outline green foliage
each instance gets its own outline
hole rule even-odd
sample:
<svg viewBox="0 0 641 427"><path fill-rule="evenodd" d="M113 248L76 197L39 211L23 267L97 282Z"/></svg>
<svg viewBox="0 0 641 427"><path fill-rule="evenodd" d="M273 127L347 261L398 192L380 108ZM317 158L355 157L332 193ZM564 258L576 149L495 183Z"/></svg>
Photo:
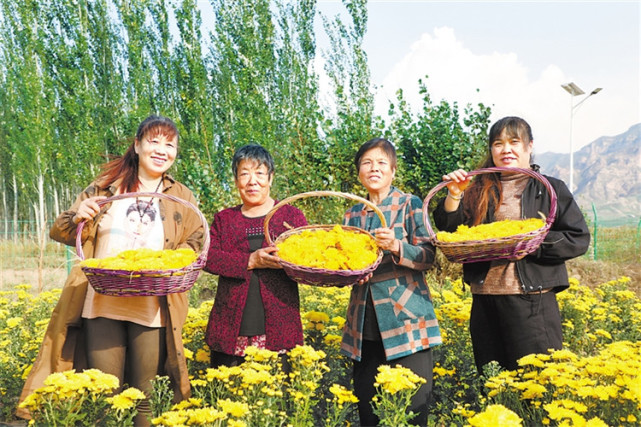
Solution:
<svg viewBox="0 0 641 427"><path fill-rule="evenodd" d="M0 39L0 46L4 63L2 67L3 74L2 95L3 104L0 108L0 121L3 125L3 140L2 150L7 152L1 158L9 163L2 168L9 183L13 178L10 174L17 175L21 201L28 202L36 199L37 183L47 172L47 166L50 162L55 151L51 129L55 128L55 118L51 77L43 72L46 66L47 55L41 23L48 21L45 12L36 1L30 1L18 3L4 1L0 13L2 17L0 31L3 35Z"/></svg>
<svg viewBox="0 0 641 427"><path fill-rule="evenodd" d="M38 197L38 182L44 180L44 198L50 218L71 204L77 192L88 184L108 157L122 154L143 118L154 112L174 118L181 133L179 157L171 173L194 191L206 216L239 202L230 167L232 155L239 146L252 142L264 145L274 156L277 166L272 196L281 199L306 191L335 190L364 195L353 166L353 156L361 144L375 136L386 136L396 143L401 157L396 185L422 196L446 171L455 167L471 167L482 147L481 136L486 131L489 109L481 105L475 110L468 106L461 118L456 104L433 104L422 81L423 111L415 117L401 96L391 110L390 125L374 114L374 100L366 54L363 47L368 21L366 0L343 0L345 15L321 18L330 41L326 51L317 52L314 22L318 14L315 0L224 0L212 1L215 18L213 33L203 35L201 15L197 0L116 0L37 2L0 1L0 165L7 202L1 209L14 211L14 216L28 219ZM326 199L304 199L297 203L312 223L338 223L350 202ZM331 89L321 94L314 59L322 53Z"/></svg>
<svg viewBox="0 0 641 427"><path fill-rule="evenodd" d="M169 376L156 376L152 381L152 389L149 401L150 402L151 412L153 418L160 416L164 412L170 411L174 397L174 393L171 387Z"/></svg>
<svg viewBox="0 0 641 427"><path fill-rule="evenodd" d="M330 41L330 50L322 53L325 59L325 70L330 80L335 100L327 119L322 125L327 139L327 152L333 167L332 189L355 193L361 192L361 186L354 171L353 158L361 144L374 137L382 135L382 130L376 123L374 115L374 97L372 92L367 57L363 47L363 40L366 32L367 22L366 2L361 0L355 1L344 1L351 22L347 24L338 16L331 19L323 17L324 26Z"/></svg>
<svg viewBox="0 0 641 427"><path fill-rule="evenodd" d="M491 109L480 103L475 110L470 104L465 109L462 118L457 102L451 104L443 99L436 105L431 98L424 80L419 80L419 92L422 96L423 103L421 111L415 114L405 100L401 90L397 95L397 105L390 104L390 136L397 145L403 168L400 172L404 188L422 198L426 196L429 190L441 181L443 175L453 170L461 168L471 170L476 168L486 150L486 137Z"/></svg>

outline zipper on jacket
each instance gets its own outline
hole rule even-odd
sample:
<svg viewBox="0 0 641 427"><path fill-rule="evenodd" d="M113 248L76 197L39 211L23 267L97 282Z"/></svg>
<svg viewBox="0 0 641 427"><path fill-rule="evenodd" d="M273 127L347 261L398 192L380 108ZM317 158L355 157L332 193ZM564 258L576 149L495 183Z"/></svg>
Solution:
<svg viewBox="0 0 641 427"><path fill-rule="evenodd" d="M533 286L528 286L524 280L520 265L522 260L515 261L516 272L519 279L521 283L521 287L524 293L526 294L535 290ZM536 185L533 182L533 178L530 178L524 190L520 201L521 209L521 219L526 219L525 208L525 197L522 196L528 191L528 187ZM542 194L541 188L534 187L536 194L535 198L539 198ZM543 287L539 286L539 291L541 291Z"/></svg>

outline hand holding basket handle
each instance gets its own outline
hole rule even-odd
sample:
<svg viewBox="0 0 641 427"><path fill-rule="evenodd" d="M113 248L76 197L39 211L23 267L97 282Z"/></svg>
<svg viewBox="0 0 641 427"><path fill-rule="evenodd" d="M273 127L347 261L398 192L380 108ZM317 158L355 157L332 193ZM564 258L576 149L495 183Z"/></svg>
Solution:
<svg viewBox="0 0 641 427"><path fill-rule="evenodd" d="M538 180L544 185L550 196L550 210L545 220L544 226L531 232L512 236L476 241L454 242L443 242L438 240L430 222L428 209L431 198L439 191L449 185L452 181L443 181L430 190L423 204L423 212L426 226L431 242L440 249L449 261L463 263L488 261L502 259L515 259L520 258L535 251L543 241L556 217L557 201L556 193L547 179L541 174L530 169L495 167L490 167L467 172L468 177L482 174L508 172L522 173Z"/></svg>
<svg viewBox="0 0 641 427"><path fill-rule="evenodd" d="M168 194L151 192L142 192L138 193L124 193L96 201L100 207L116 200L135 197L153 197L172 201L188 207L197 213L203 225L204 242L198 258L191 264L180 269L128 271L124 270L114 270L86 267L81 267L96 292L106 295L117 296L158 296L187 291L192 287L205 264L209 247L209 237L207 220L199 209L190 202ZM84 220L78 224L76 235L76 252L81 261L85 259L82 247L82 230L88 220Z"/></svg>
<svg viewBox="0 0 641 427"><path fill-rule="evenodd" d="M349 286L363 280L379 266L383 253L379 248L377 260L367 268L360 270L332 270L302 266L290 263L281 259L280 262L285 272L290 278L298 283L316 286ZM269 229L269 223L275 212L281 207L294 201L308 197L337 196L362 203L370 208L377 214L383 227L387 227L387 223L383 214L377 206L368 200L352 194L332 191L313 191L298 194L282 200L273 207L267 214L264 221L264 227L265 239L269 245L274 245L285 240L289 236L300 233L306 230L331 230L335 225L309 225L292 229L280 234L273 242ZM366 230L349 226L342 226L343 228L353 232L369 234Z"/></svg>

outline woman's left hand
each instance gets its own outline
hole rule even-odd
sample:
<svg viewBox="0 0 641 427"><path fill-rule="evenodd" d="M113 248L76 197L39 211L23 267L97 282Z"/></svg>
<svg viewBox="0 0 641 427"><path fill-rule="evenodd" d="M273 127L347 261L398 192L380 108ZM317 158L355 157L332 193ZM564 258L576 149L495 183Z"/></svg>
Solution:
<svg viewBox="0 0 641 427"><path fill-rule="evenodd" d="M399 255L400 253L401 241L395 238L395 234L393 230L389 228L378 228L374 230L375 239L377 244L381 249L389 251L395 255Z"/></svg>

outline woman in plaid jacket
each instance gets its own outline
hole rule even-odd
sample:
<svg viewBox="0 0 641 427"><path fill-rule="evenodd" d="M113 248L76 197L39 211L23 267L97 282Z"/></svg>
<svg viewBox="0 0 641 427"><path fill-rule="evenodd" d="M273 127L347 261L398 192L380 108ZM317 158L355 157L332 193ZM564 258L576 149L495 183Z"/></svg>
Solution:
<svg viewBox="0 0 641 427"><path fill-rule="evenodd" d="M429 242L422 214L422 202L418 197L404 193L392 186L396 168L396 153L392 144L385 139L377 138L362 144L355 157L355 165L359 179L368 192L368 199L375 203L385 217L388 227L384 228L378 216L363 204L356 205L345 214L344 224L361 228L372 232L375 236L378 246L384 250L384 258L368 280L353 287L347 312L347 320L343 333L341 351L355 361L353 370L355 393L359 400L358 406L361 425L377 425L379 420L373 412L371 402L375 394L374 382L378 367L384 364L405 366L427 380L413 398L410 408L417 416L413 421L421 426L427 424L427 411L432 385L432 373L433 365L431 349L442 342L428 286L423 273L433 265L435 249Z"/></svg>

